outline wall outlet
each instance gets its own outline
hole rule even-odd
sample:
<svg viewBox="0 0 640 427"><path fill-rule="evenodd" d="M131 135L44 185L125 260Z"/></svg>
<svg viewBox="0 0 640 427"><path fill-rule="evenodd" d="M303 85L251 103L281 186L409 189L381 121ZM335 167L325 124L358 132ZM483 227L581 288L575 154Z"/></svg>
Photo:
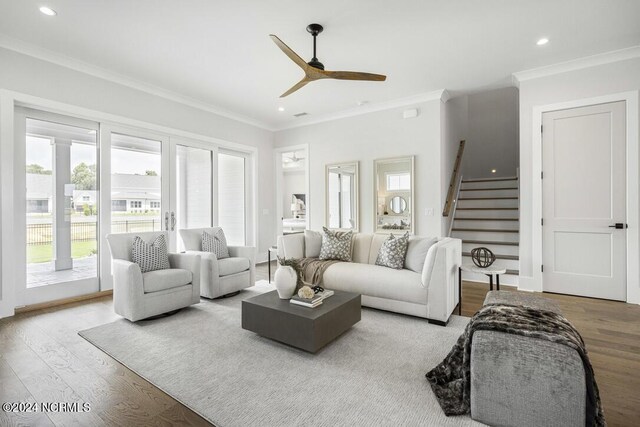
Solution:
<svg viewBox="0 0 640 427"><path fill-rule="evenodd" d="M434 211L433 208L425 208L424 212L425 216L429 216L430 217L434 215Z"/></svg>

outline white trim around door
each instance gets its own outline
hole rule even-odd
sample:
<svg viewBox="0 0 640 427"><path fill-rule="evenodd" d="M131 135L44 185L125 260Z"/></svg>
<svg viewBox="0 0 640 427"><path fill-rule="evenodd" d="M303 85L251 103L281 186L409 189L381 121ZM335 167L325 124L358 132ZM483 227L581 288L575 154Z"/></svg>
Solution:
<svg viewBox="0 0 640 427"><path fill-rule="evenodd" d="M626 197L627 203L626 210L628 227L627 232L627 289L626 302L640 304L640 266L638 262L640 258L640 187L639 112L639 90L614 94L533 107L532 140L532 253L533 279L529 290L543 292L543 276L541 268L543 258L542 215L542 135L541 130L543 113L619 101L625 101L626 107L626 138L627 158Z"/></svg>

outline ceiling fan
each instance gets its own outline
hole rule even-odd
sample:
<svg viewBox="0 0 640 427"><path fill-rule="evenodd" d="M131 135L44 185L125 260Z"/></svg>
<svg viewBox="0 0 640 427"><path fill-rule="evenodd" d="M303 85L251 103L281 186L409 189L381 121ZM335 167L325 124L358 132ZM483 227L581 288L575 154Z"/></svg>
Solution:
<svg viewBox="0 0 640 427"><path fill-rule="evenodd" d="M283 156L283 161L286 163L296 163L301 160L304 160L304 157L298 157L296 153L297 152L293 152L291 156Z"/></svg>
<svg viewBox="0 0 640 427"><path fill-rule="evenodd" d="M373 74L361 72L343 71L328 71L324 69L324 65L320 62L316 56L316 37L323 31L323 27L319 24L311 24L307 26L307 30L313 37L313 59L307 63L275 35L271 34L270 37L281 50L295 63L305 72L305 77L279 97L285 97L296 91L312 81L323 79L358 80L371 81L386 81L386 75Z"/></svg>

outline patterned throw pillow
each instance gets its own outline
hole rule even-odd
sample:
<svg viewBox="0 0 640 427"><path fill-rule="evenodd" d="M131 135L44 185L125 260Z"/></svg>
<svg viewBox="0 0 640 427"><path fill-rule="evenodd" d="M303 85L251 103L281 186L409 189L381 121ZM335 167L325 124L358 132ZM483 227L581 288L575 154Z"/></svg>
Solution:
<svg viewBox="0 0 640 427"><path fill-rule="evenodd" d="M213 235L203 230L202 239L202 247L203 251L213 253L216 255L217 259L230 258L226 238L222 229L218 228Z"/></svg>
<svg viewBox="0 0 640 427"><path fill-rule="evenodd" d="M319 257L320 260L337 260L351 262L351 255L352 231L344 232L335 232L323 227L322 242Z"/></svg>
<svg viewBox="0 0 640 427"><path fill-rule="evenodd" d="M409 241L409 233L407 233L401 237L396 237L391 233L389 237L383 244L379 251L375 264L396 269L403 269Z"/></svg>
<svg viewBox="0 0 640 427"><path fill-rule="evenodd" d="M138 236L135 236L132 247L132 258L135 263L139 265L142 273L158 270L169 269L170 267L165 236L161 234L156 238L152 244L148 244Z"/></svg>

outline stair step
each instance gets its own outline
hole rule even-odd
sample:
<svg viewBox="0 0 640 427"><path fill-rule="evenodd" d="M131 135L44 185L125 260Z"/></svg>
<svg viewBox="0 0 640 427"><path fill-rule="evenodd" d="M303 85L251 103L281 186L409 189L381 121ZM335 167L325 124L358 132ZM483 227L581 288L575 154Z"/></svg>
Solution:
<svg viewBox="0 0 640 427"><path fill-rule="evenodd" d="M468 197L464 198L458 198L457 203L456 209L473 208L518 208L519 201L517 197L511 198L502 199L490 198L479 198L477 199L473 198Z"/></svg>
<svg viewBox="0 0 640 427"><path fill-rule="evenodd" d="M500 241L514 243L518 243L519 239L519 234L516 229L511 232L504 232L500 231L491 233L484 229L481 231L464 231L466 229L462 229L463 231L452 231L451 236L462 240L479 241L485 242L486 241L494 241L498 242Z"/></svg>
<svg viewBox="0 0 640 427"><path fill-rule="evenodd" d="M464 231L481 232L494 232L517 233L520 231L516 229L515 230L495 229L484 229L464 228L452 228L452 231L461 231L466 232Z"/></svg>
<svg viewBox="0 0 640 427"><path fill-rule="evenodd" d="M519 260L519 256L513 255L502 255L494 254L496 258L496 259L513 260ZM462 256L466 256L470 257L471 256L470 252L464 252L463 251Z"/></svg>
<svg viewBox="0 0 640 427"><path fill-rule="evenodd" d="M462 243L474 244L493 245L500 245L515 246L519 246L519 242L506 242L494 241L472 240L463 240Z"/></svg>
<svg viewBox="0 0 640 427"><path fill-rule="evenodd" d="M496 187L494 188L461 188L460 191L486 191L505 190L518 190L518 187Z"/></svg>
<svg viewBox="0 0 640 427"><path fill-rule="evenodd" d="M509 269L508 268L505 274L515 275L519 275L519 270Z"/></svg>
<svg viewBox="0 0 640 427"><path fill-rule="evenodd" d="M457 199L459 200L517 200L518 198L519 197L514 197L508 196L510 197L461 197Z"/></svg>
<svg viewBox="0 0 640 427"><path fill-rule="evenodd" d="M509 181L517 181L519 177L501 177L497 178L487 178L467 179L463 179L462 182L463 183L486 182Z"/></svg>
<svg viewBox="0 0 640 427"><path fill-rule="evenodd" d="M517 218L493 218L489 217L485 218L472 217L466 218L455 218L455 220L474 221L519 221L519 219Z"/></svg>

